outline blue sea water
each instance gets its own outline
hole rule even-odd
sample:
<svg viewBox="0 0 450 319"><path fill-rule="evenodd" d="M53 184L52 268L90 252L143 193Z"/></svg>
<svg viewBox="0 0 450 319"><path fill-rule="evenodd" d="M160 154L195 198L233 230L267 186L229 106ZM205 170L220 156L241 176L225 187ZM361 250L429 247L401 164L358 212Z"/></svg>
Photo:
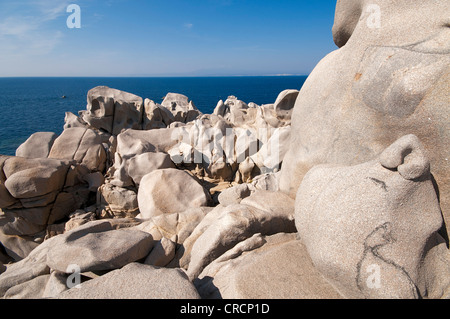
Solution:
<svg viewBox="0 0 450 319"><path fill-rule="evenodd" d="M164 96L170 92L183 94L189 97L201 112L208 114L212 113L219 99L225 100L228 96L233 95L248 103L253 102L259 105L273 103L280 92L286 89L300 89L307 76L274 76L272 77L217 77L163 78L0 78L0 155L15 155L16 148L35 132L53 132L60 134L63 129L65 112L69 111L77 115L79 110L86 110L86 95L91 88L102 85L132 93L144 98L149 98L160 104Z"/></svg>

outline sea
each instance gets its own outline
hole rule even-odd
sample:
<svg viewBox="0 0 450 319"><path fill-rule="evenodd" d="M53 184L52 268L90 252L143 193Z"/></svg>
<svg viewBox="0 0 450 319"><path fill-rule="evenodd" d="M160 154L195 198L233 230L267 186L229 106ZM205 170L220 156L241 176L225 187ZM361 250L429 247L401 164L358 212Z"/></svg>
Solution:
<svg viewBox="0 0 450 319"><path fill-rule="evenodd" d="M71 112L77 115L79 110L85 110L87 103L87 92L92 88L102 85L128 92L142 97L151 99L157 103L161 103L165 95L170 92L184 94L193 102L200 111L206 114L212 113L219 100L225 100L232 95L247 103L253 102L259 105L274 103L279 93L286 89L300 89L308 76L256 76L254 77L223 77L123 78L12 78L0 78L0 154L13 156L18 146L28 139L30 135L36 132L53 132L59 135L63 130L65 112Z"/></svg>

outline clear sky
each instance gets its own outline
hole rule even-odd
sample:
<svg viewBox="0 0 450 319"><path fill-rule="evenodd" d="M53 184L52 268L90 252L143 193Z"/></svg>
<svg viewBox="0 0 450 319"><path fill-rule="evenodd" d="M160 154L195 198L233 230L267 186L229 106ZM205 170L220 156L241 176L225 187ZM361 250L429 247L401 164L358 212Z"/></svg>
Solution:
<svg viewBox="0 0 450 319"><path fill-rule="evenodd" d="M0 0L0 76L192 76L309 74L316 64L328 53L336 49L332 39L331 29L333 24L335 0L111 0ZM66 21L73 12L67 12L68 4L78 4L81 10L81 28L68 29Z"/></svg>

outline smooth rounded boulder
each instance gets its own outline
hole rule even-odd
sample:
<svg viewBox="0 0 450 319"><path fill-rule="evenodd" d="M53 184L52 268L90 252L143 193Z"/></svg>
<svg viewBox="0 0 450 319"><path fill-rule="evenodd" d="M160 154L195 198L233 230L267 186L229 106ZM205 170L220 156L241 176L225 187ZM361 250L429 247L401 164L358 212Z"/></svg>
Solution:
<svg viewBox="0 0 450 319"><path fill-rule="evenodd" d="M191 175L185 171L174 169L160 169L144 176L141 181L138 193L138 200L141 217L145 219L164 214L180 213L190 208L208 206L210 200L210 196L204 189L202 185Z"/></svg>
<svg viewBox="0 0 450 319"><path fill-rule="evenodd" d="M422 261L431 249L443 226L443 221L438 200L429 170L429 163L423 152L423 148L416 136L410 135L402 138L385 150L378 159L355 166L320 165L313 168L305 177L298 191L295 206L295 223L301 239L304 243L317 269L347 298L417 298L425 296L429 288L423 278L431 275L431 271L423 272Z"/></svg>
<svg viewBox="0 0 450 319"><path fill-rule="evenodd" d="M58 135L52 132L38 132L33 134L22 144L17 148L16 152L16 156L20 157L31 158L46 158L49 154L53 144Z"/></svg>
<svg viewBox="0 0 450 319"><path fill-rule="evenodd" d="M121 269L116 270L82 284L81 289L73 288L68 290L58 295L57 298L62 299L201 299L193 284L189 281L182 269L174 269L158 268L148 265L136 263L131 263Z"/></svg>
<svg viewBox="0 0 450 319"><path fill-rule="evenodd" d="M146 257L153 247L154 243L152 236L145 232L134 229L120 229L114 230L108 221L99 221L85 224L72 231L59 236L58 244L51 248L47 255L46 263L50 268L64 273L68 271L70 265L77 265L82 272L89 271L96 271L116 269L120 268L128 264Z"/></svg>
<svg viewBox="0 0 450 319"><path fill-rule="evenodd" d="M95 128L104 130L116 136L126 129L141 129L143 116L143 99L133 94L104 86L100 86L89 90L87 97L87 110L80 113L82 120Z"/></svg>
<svg viewBox="0 0 450 319"><path fill-rule="evenodd" d="M381 154L383 150L404 135L414 134L424 143L431 163L432 172L440 192L440 202L447 228L450 232L450 177L448 166L450 155L450 130L448 92L450 84L450 30L448 26L449 1L445 0L428 0L412 2L407 0L394 1L338 0L333 34L339 49L329 54L317 65L304 84L297 98L292 116L292 134L289 151L284 159L279 188L294 197L305 174L315 165L324 164L355 165L371 160Z"/></svg>

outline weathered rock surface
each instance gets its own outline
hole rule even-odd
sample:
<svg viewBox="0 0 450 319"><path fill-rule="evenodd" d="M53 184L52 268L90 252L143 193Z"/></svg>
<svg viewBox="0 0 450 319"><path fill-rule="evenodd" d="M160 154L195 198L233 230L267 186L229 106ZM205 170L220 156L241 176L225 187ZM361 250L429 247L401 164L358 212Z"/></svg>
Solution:
<svg viewBox="0 0 450 319"><path fill-rule="evenodd" d="M448 171L450 121L448 117L449 55L448 0L428 0L412 4L407 1L387 1L377 4L364 0L340 1L337 5L333 36L340 49L324 58L308 78L301 91L287 90L281 92L273 104L247 103L232 95L217 104L213 114L202 114L186 96L169 92L161 103L107 87L97 87L89 91L87 109L78 114L66 113L64 130L60 136L50 133L35 133L19 148L16 157L0 156L0 298L193 298L386 298L450 298L450 255L447 232L450 197ZM81 270L81 289L68 287L73 267Z"/></svg>
<svg viewBox="0 0 450 319"><path fill-rule="evenodd" d="M4 184L9 193L15 198L18 199L32 198L46 195L59 190L64 186L65 178L68 168L68 163L59 160L45 159L26 159L18 157L11 157L4 162L3 169L6 180Z"/></svg>
<svg viewBox="0 0 450 319"><path fill-rule="evenodd" d="M130 159L128 166L128 174L131 178L135 184L139 185L143 177L148 174L156 170L161 169L175 168L175 164L171 160L170 155L163 153L155 153L150 152L138 155Z"/></svg>
<svg viewBox="0 0 450 319"><path fill-rule="evenodd" d="M222 191L218 197L219 203L224 206L228 206L234 204L238 204L245 198L251 195L251 191L248 185L249 184L241 184L236 186L235 186Z"/></svg>
<svg viewBox="0 0 450 319"><path fill-rule="evenodd" d="M207 206L210 200L208 195L200 183L195 180L194 177L183 171L175 169L161 169L146 175L142 178L138 194L138 200L141 218L145 219L163 214L179 213L189 208Z"/></svg>
<svg viewBox="0 0 450 319"><path fill-rule="evenodd" d="M258 234L240 243L207 266L195 282L196 287L203 298L244 299L338 299L343 298L323 277L314 266L303 244L296 239L296 234L279 234L267 237Z"/></svg>
<svg viewBox="0 0 450 319"><path fill-rule="evenodd" d="M200 207L198 208L193 208L187 209L180 213L159 215L142 222L140 225L136 226L137 229L147 232L152 235L153 239L156 241L165 238L169 239L181 246L184 242L191 234L197 226L213 209L212 207Z"/></svg>
<svg viewBox="0 0 450 319"><path fill-rule="evenodd" d="M172 124L175 120L174 116L171 111L161 105L157 104L153 101L149 99L145 99L144 104L145 115L143 121L143 130L149 130L154 129L165 128Z"/></svg>
<svg viewBox="0 0 450 319"><path fill-rule="evenodd" d="M450 223L450 177L448 168L450 132L448 89L450 82L450 55L448 19L449 3L444 0L429 0L414 4L404 1L390 1L374 3L370 1L352 1L340 0L337 4L333 36L340 49L327 55L316 67L303 86L296 102L292 116L292 137L290 149L284 160L280 184L281 190L294 197L305 174L315 165L324 164L356 165L376 158L387 147L404 135L414 134L424 143L431 163L432 173L439 187L441 207L446 221L448 232Z"/></svg>
<svg viewBox="0 0 450 319"><path fill-rule="evenodd" d="M201 299L194 286L188 279L183 271L179 269L174 269L156 268L152 266L135 263L131 263L121 269L110 272L107 274L82 284L80 289L73 288L62 293L57 297L61 299Z"/></svg>
<svg viewBox="0 0 450 319"><path fill-rule="evenodd" d="M35 158L47 158L54 142L57 137L56 133L50 132L38 132L33 134L22 144L17 148L16 153L16 157Z"/></svg>
<svg viewBox="0 0 450 319"><path fill-rule="evenodd" d="M158 267L164 267L168 265L172 261L175 256L176 248L176 243L164 237L157 242L151 252L147 257L144 262L144 264L151 265Z"/></svg>
<svg viewBox="0 0 450 319"><path fill-rule="evenodd" d="M112 134L117 135L124 130L129 129L141 129L142 124L143 104L143 99L133 94L102 86L91 89L88 93L87 102L87 111L82 112L82 119L91 126L95 128L104 130Z"/></svg>
<svg viewBox="0 0 450 319"><path fill-rule="evenodd" d="M49 273L48 275L44 275L38 276L24 283L16 285L17 286L12 287L5 293L4 298L7 299L36 299L43 298L43 287L45 287L50 277Z"/></svg>
<svg viewBox="0 0 450 319"><path fill-rule="evenodd" d="M218 206L204 218L184 244L183 256L180 260L180 266L188 268L188 273L191 278L196 278L207 265L240 242L258 233L265 235L270 235L282 232L287 233L295 232L294 217L294 201L285 195L280 198L277 193L259 191L247 198L241 201L241 204L230 205L226 207ZM265 198L266 202L260 205L255 203L260 198ZM281 201L285 207L277 206Z"/></svg>
<svg viewBox="0 0 450 319"><path fill-rule="evenodd" d="M179 122L186 123L191 121L198 117L201 113L195 106L193 102L189 101L188 97L181 94L173 93L168 93L165 97L161 105L172 113L175 122Z"/></svg>
<svg viewBox="0 0 450 319"><path fill-rule="evenodd" d="M296 100L298 96L299 92L298 90L286 90L282 92L281 92L277 98L277 99L274 104L274 109L278 117L284 120L290 120L295 103Z"/></svg>
<svg viewBox="0 0 450 319"><path fill-rule="evenodd" d="M428 161L423 152L423 148L415 136L411 135L402 138L384 151L378 160L350 167L326 166L317 166L306 175L299 189L296 200L296 225L300 236L318 270L347 298L416 298L426 295L427 287L420 283L422 259L431 248L430 243L443 225L439 204L431 178ZM372 287L370 274L375 271L381 276L376 288Z"/></svg>
<svg viewBox="0 0 450 319"><path fill-rule="evenodd" d="M114 230L109 222L106 221L102 222L95 222L99 230L95 232L92 229L91 222L63 235L58 236L59 245L52 247L47 256L46 264L52 269L62 272L66 272L69 266L74 264L80 267L81 272L116 269L143 258L147 256L154 244L153 238L147 233L133 229L122 229Z"/></svg>
<svg viewBox="0 0 450 319"><path fill-rule="evenodd" d="M93 130L86 128L76 127L65 129L63 132L55 141L48 157L51 158L63 160L74 160L78 163L84 166L91 171L97 171L101 172L105 169L106 153L102 143L102 137Z"/></svg>
<svg viewBox="0 0 450 319"><path fill-rule="evenodd" d="M44 230L52 216L55 216L54 208L54 204L64 189L67 174L69 170L69 162L51 159L41 158L3 157L3 162L0 166L3 170L0 174L0 193L3 197L0 201L0 208L3 212L0 216L1 232L5 235L16 235L20 236L27 235L34 235ZM16 255L20 255L21 248Z"/></svg>
<svg viewBox="0 0 450 319"><path fill-rule="evenodd" d="M122 218L128 217L132 218L136 217L139 213L139 209L137 193L134 190L120 187L107 183L102 185L98 190L97 195L97 208L100 216L104 217L115 218L115 217Z"/></svg>

